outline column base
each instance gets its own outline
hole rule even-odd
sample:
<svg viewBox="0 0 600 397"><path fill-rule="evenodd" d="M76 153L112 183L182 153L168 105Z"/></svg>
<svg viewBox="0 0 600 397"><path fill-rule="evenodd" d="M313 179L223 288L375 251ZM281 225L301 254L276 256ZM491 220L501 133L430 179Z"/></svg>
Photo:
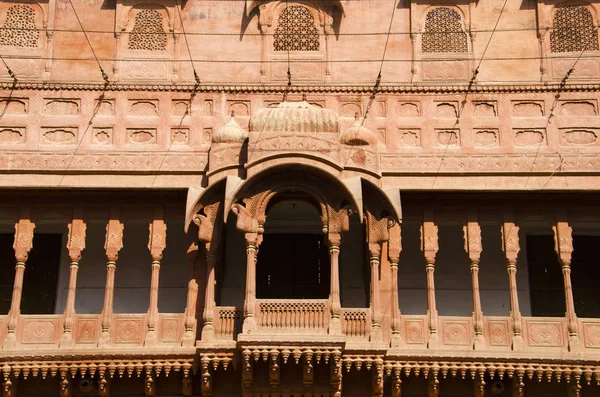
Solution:
<svg viewBox="0 0 600 397"><path fill-rule="evenodd" d="M583 346L578 335L569 335L569 340L568 347L570 352L576 352L581 351L583 350Z"/></svg>
<svg viewBox="0 0 600 397"><path fill-rule="evenodd" d="M146 335L144 342L144 346L151 347L156 346L158 342L156 332L155 330L149 330Z"/></svg>
<svg viewBox="0 0 600 397"><path fill-rule="evenodd" d="M486 346L485 339L483 335L481 334L477 335L475 335L473 348L475 349L473 350L485 350Z"/></svg>
<svg viewBox="0 0 600 397"><path fill-rule="evenodd" d="M512 350L515 351L522 351L524 347L524 343L522 335L513 335L512 340Z"/></svg>
<svg viewBox="0 0 600 397"><path fill-rule="evenodd" d="M406 344L404 340L401 336L399 332L395 333L393 333L391 337L390 346L392 349L397 348L401 348L406 346Z"/></svg>
<svg viewBox="0 0 600 397"><path fill-rule="evenodd" d="M428 344L429 345L427 345L429 349L436 349L438 348L440 343L439 341L439 337L437 333L437 331L430 331L429 335Z"/></svg>
<svg viewBox="0 0 600 397"><path fill-rule="evenodd" d="M328 331L329 335L342 335L341 323L339 318L332 318L330 322Z"/></svg>
<svg viewBox="0 0 600 397"><path fill-rule="evenodd" d="M215 333L214 326L210 323L205 323L202 330L201 335L201 340L204 341L211 341L215 339Z"/></svg>
<svg viewBox="0 0 600 397"><path fill-rule="evenodd" d="M98 345L98 347L105 347L109 345L110 343L110 334L109 330L102 330L99 340Z"/></svg>
<svg viewBox="0 0 600 397"><path fill-rule="evenodd" d="M62 334L62 335L59 342L59 347L62 348L69 348L73 346L73 338L72 333L71 331L67 331Z"/></svg>
<svg viewBox="0 0 600 397"><path fill-rule="evenodd" d="M255 330L256 326L254 316L245 316L242 328L242 333L245 334L250 334Z"/></svg>
<svg viewBox="0 0 600 397"><path fill-rule="evenodd" d="M6 336L3 345L3 349L15 349L17 343L16 338L16 334L13 332L9 332Z"/></svg>
<svg viewBox="0 0 600 397"><path fill-rule="evenodd" d="M371 327L370 336L370 341L373 342L383 342L383 337L380 325L374 325Z"/></svg>

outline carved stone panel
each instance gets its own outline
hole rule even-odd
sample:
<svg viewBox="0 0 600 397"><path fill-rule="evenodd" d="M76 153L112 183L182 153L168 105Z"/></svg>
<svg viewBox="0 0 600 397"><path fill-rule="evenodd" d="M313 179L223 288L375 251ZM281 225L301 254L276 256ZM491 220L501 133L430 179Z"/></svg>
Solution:
<svg viewBox="0 0 600 397"><path fill-rule="evenodd" d="M175 343L180 341L181 336L181 332L183 329L181 325L181 318L167 317L163 316L161 320L160 336L161 342L171 342Z"/></svg>
<svg viewBox="0 0 600 397"><path fill-rule="evenodd" d="M126 135L127 143L134 144L152 144L156 143L157 133L156 129L152 128L127 128Z"/></svg>
<svg viewBox="0 0 600 397"><path fill-rule="evenodd" d="M497 129L491 129L474 129L475 135L475 146L482 147L495 147L499 146L499 133Z"/></svg>
<svg viewBox="0 0 600 397"><path fill-rule="evenodd" d="M399 129L399 135L397 139L400 146L409 147L417 147L421 146L421 133L420 129L416 128L412 128L410 129Z"/></svg>
<svg viewBox="0 0 600 397"><path fill-rule="evenodd" d="M568 146L584 146L597 144L599 142L598 138L600 134L600 132L598 129L588 128L561 128L560 133L561 145Z"/></svg>
<svg viewBox="0 0 600 397"><path fill-rule="evenodd" d="M143 339L143 334L144 328L142 319L136 319L120 318L116 320L116 326L115 343L140 343Z"/></svg>
<svg viewBox="0 0 600 397"><path fill-rule="evenodd" d="M22 344L51 344L57 342L58 319L43 320L39 319L33 319L29 320L23 320L22 324L23 328L22 335Z"/></svg>
<svg viewBox="0 0 600 397"><path fill-rule="evenodd" d="M40 144L55 145L73 145L77 143L77 127L43 127L41 133Z"/></svg>
<svg viewBox="0 0 600 397"><path fill-rule="evenodd" d="M460 146L460 134L458 129L439 129L435 131L438 145L445 146Z"/></svg>
<svg viewBox="0 0 600 397"><path fill-rule="evenodd" d="M24 127L0 127L0 144L21 144L25 142L25 138L26 128Z"/></svg>
<svg viewBox="0 0 600 397"><path fill-rule="evenodd" d="M468 321L443 321L443 342L445 345L466 346L470 345L470 327Z"/></svg>
<svg viewBox="0 0 600 397"><path fill-rule="evenodd" d="M435 102L435 116L441 118L456 118L459 113L459 109L458 102L454 101L445 101L443 102Z"/></svg>
<svg viewBox="0 0 600 397"><path fill-rule="evenodd" d="M425 344L425 325L424 320L420 319L407 319L405 322L406 338L407 344Z"/></svg>
<svg viewBox="0 0 600 397"><path fill-rule="evenodd" d="M80 99L73 99L51 98L44 99L43 113L49 115L78 115L80 111Z"/></svg>
<svg viewBox="0 0 600 397"><path fill-rule="evenodd" d="M251 104L249 100L228 100L227 103L228 114L231 115L232 112L234 112L236 116L251 116Z"/></svg>
<svg viewBox="0 0 600 397"><path fill-rule="evenodd" d="M92 134L92 143L100 145L111 145L113 142L113 127L93 127Z"/></svg>
<svg viewBox="0 0 600 397"><path fill-rule="evenodd" d="M168 78L168 67L167 62L161 61L139 61L129 60L123 64L123 78L127 80L164 80Z"/></svg>
<svg viewBox="0 0 600 397"><path fill-rule="evenodd" d="M478 118L485 117L483 118L497 117L497 101L473 101L473 113L474 117Z"/></svg>
<svg viewBox="0 0 600 397"><path fill-rule="evenodd" d="M546 144L546 135L544 129L514 129L514 139L515 145L520 146L538 146Z"/></svg>
<svg viewBox="0 0 600 397"><path fill-rule="evenodd" d="M403 117L419 117L420 115L420 103L418 102L399 102L398 105L398 116Z"/></svg>
<svg viewBox="0 0 600 397"><path fill-rule="evenodd" d="M28 106L28 99L20 98L0 98L0 114L15 115L22 115L27 114Z"/></svg>
<svg viewBox="0 0 600 397"><path fill-rule="evenodd" d="M184 145L189 144L190 133L190 129L188 128L172 128L171 131L171 143L174 145Z"/></svg>
<svg viewBox="0 0 600 397"><path fill-rule="evenodd" d="M79 344L88 344L97 342L98 330L98 319L94 318L78 318L75 329L75 342Z"/></svg>
<svg viewBox="0 0 600 397"><path fill-rule="evenodd" d="M448 61L428 61L423 64L423 80L463 80L468 78L467 73L468 68L466 62L467 61L454 61L450 60Z"/></svg>
<svg viewBox="0 0 600 397"><path fill-rule="evenodd" d="M530 346L553 347L563 347L563 336L561 323L557 322L528 322L527 328L528 334L528 341Z"/></svg>
<svg viewBox="0 0 600 397"><path fill-rule="evenodd" d="M583 323L583 327L584 341L586 348L600 348L600 323Z"/></svg>
<svg viewBox="0 0 600 397"><path fill-rule="evenodd" d="M524 100L524 101L512 101L513 109L513 116L518 117L544 117L544 105L543 101Z"/></svg>
<svg viewBox="0 0 600 397"><path fill-rule="evenodd" d="M563 116L579 117L586 116L597 116L597 104L596 100L588 100L580 101L570 100L560 101L560 115Z"/></svg>
<svg viewBox="0 0 600 397"><path fill-rule="evenodd" d="M159 104L158 100L154 99L139 99L137 100L129 100L129 115L136 116L158 116L158 108Z"/></svg>
<svg viewBox="0 0 600 397"><path fill-rule="evenodd" d="M509 332L509 328L508 324L506 320L490 320L486 322L488 326L489 344L492 346L509 346L510 341Z"/></svg>

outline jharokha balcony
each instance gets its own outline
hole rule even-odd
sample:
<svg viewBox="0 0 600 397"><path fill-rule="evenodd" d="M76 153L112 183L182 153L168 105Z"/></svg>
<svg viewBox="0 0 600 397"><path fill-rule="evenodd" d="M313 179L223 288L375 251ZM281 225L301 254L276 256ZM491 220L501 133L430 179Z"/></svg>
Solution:
<svg viewBox="0 0 600 397"><path fill-rule="evenodd" d="M59 387L62 397L85 391L102 396L139 394L142 388L146 396L184 394L264 396L329 396L402 395L438 397L443 389L458 391L471 382L462 395L523 397L526 389L542 397L547 383L562 381L570 396L587 397L597 395L600 378L600 273L596 250L600 243L600 204L594 194L558 194L403 192L380 179L374 135L358 121L341 135L336 113L301 101L260 110L250 120L250 132L241 129L234 118L212 137L205 187L190 187L186 196L178 191L95 190L6 192L0 204L0 338L4 395L30 394L28 387ZM19 382L31 376L38 382Z"/></svg>
<svg viewBox="0 0 600 397"><path fill-rule="evenodd" d="M523 388L527 382L561 378L585 388L600 376L597 365L600 333L597 276L592 254L598 242L598 218L589 201L580 197L578 209L564 210L561 197L540 204L533 200L514 207L505 205L516 197L474 197L466 209L461 196L431 197L411 193L404 198L402 219L389 196L381 196L385 217L343 209L326 223L308 194L284 191L267 207L261 222L254 222L249 210L260 206L233 204L230 212L202 205L206 191L188 201L188 225L179 214L183 198L173 193L140 197L96 194L88 196L84 205L80 198L50 192L45 203L30 202L22 197L7 197L3 203L1 244L4 268L2 281L1 354L10 363L3 366L7 391L22 377L71 379L86 376L98 379L100 390L124 377L140 377L148 389L154 381L168 375L181 380L184 394L197 387L209 395L214 383L240 375L243 389L264 390L279 386L280 374L297 365L302 368L304 387L335 393L347 371L366 370L376 376L387 373L398 382L408 376L424 376L431 388L452 377L474 376L475 383L503 379ZM319 368L332 368L325 384ZM541 364L549 353L560 359ZM262 381L263 366L271 369Z"/></svg>

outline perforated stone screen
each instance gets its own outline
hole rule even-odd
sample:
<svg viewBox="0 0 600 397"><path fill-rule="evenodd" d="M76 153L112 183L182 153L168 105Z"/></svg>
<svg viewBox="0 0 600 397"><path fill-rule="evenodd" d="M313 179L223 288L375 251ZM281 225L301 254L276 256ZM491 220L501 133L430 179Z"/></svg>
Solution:
<svg viewBox="0 0 600 397"><path fill-rule="evenodd" d="M579 6L569 6L561 8L554 13L554 29L550 35L550 42L551 52L567 52L599 50L598 33L594 25L594 21L591 13L587 8Z"/></svg>
<svg viewBox="0 0 600 397"><path fill-rule="evenodd" d="M135 17L134 27L129 35L128 50L165 51L166 50L167 42L167 35L164 31L163 24L163 17L157 10L144 10L137 13Z"/></svg>
<svg viewBox="0 0 600 397"><path fill-rule="evenodd" d="M319 33L315 25L314 17L306 7L301 6L289 6L280 14L274 36L274 51L320 51Z"/></svg>
<svg viewBox="0 0 600 397"><path fill-rule="evenodd" d="M0 29L0 45L4 46L25 47L38 47L39 33L35 21L35 10L31 7L24 5L16 5L8 8L5 24Z"/></svg>
<svg viewBox="0 0 600 397"><path fill-rule="evenodd" d="M463 30L459 13L452 9L447 7L439 7L428 12L425 21L425 30L422 39L422 51L425 53L442 53L447 52L464 53L468 52L467 39L466 33Z"/></svg>

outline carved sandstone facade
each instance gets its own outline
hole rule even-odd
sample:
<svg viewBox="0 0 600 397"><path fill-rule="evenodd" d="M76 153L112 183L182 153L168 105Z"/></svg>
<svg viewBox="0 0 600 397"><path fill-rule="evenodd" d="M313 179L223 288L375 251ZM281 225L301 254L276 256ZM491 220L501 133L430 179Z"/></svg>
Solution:
<svg viewBox="0 0 600 397"><path fill-rule="evenodd" d="M494 1L205 1L115 2L50 0L46 2L16 1L0 3L0 54L6 63L0 81L0 377L4 396L159 396L163 395L246 396L549 396L589 397L600 394L600 291L593 281L598 275L600 152L598 25L600 4L593 2L523 1L497 5Z"/></svg>

